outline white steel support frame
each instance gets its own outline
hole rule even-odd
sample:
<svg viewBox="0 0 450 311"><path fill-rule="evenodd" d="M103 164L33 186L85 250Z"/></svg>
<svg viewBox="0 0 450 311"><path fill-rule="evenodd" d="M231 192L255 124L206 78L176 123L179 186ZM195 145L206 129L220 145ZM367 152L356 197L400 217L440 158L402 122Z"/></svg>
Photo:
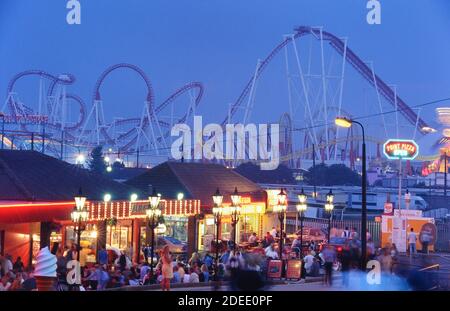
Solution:
<svg viewBox="0 0 450 311"><path fill-rule="evenodd" d="M284 48L285 53L285 66L287 82L288 95L288 99L289 111L292 119L295 119L295 116L292 104L291 82L291 77L289 68L288 53L288 45L286 44ZM290 37L286 35L284 36L283 36L285 40L289 38Z"/></svg>
<svg viewBox="0 0 450 311"><path fill-rule="evenodd" d="M327 96L327 91L325 67L324 55L323 42L323 29L324 28L320 27L320 38L321 58L321 62L322 84L322 91L323 105L325 121L325 128L326 150L326 159L330 159L329 149L328 147L329 143L328 122L328 117Z"/></svg>
<svg viewBox="0 0 450 311"><path fill-rule="evenodd" d="M86 131L86 128L92 116L95 115L95 129L94 131L96 138L97 145L100 145L100 129L102 125L101 125L99 117L104 115L103 114L101 100L94 100L94 102L84 124L79 136L76 142L77 145L80 144L81 140L84 135Z"/></svg>
<svg viewBox="0 0 450 311"><path fill-rule="evenodd" d="M149 101L145 101L141 118L140 124L137 130L136 150L140 150L140 135L143 134L147 141L148 141L149 145L153 145L156 155L160 156L160 151L158 145L158 140L156 136L153 122L155 122L163 145L163 149L167 150L167 145L166 140L160 126L159 121L156 115L154 110L154 106L152 104L151 107L152 111L150 113L149 107ZM149 139L145 132L144 125L144 120L147 119L149 128L150 128L150 132L152 140Z"/></svg>
<svg viewBox="0 0 450 311"><path fill-rule="evenodd" d="M309 124L314 128L315 124L313 119L312 114L309 98L308 91L306 84L302 67L300 60L299 54L297 48L294 35L291 35L291 39L294 50L295 56L300 78L306 105L307 112L309 119ZM318 146L318 142L315 130L313 129L311 135L311 130L307 130L308 134L310 137L311 141L314 141L315 145Z"/></svg>
<svg viewBox="0 0 450 311"><path fill-rule="evenodd" d="M394 96L395 117L396 123L396 137L399 138L400 138L399 133L399 116L398 118L399 112L397 98L397 89L396 85L390 85L389 87L393 90Z"/></svg>
<svg viewBox="0 0 450 311"><path fill-rule="evenodd" d="M387 131L385 118L383 112L381 96L379 91L375 74L374 66L373 62L369 62L372 73L372 77L376 93L382 120L383 121L383 125L385 132L386 140L389 136L388 135L388 131Z"/></svg>
<svg viewBox="0 0 450 311"><path fill-rule="evenodd" d="M347 38L343 38L342 40L344 44L344 50L343 54L341 72L340 83L339 96L338 109L338 113L339 117L341 115L342 105L343 96L344 82L345 70L346 66L347 48L348 40ZM338 146L337 142L335 145L334 158L335 162L337 160L337 156L338 150L337 151ZM336 127L336 140L338 140L340 127Z"/></svg>
<svg viewBox="0 0 450 311"><path fill-rule="evenodd" d="M419 108L417 110L417 116L416 120L413 134L413 138L411 139L415 140L417 132L418 124L420 118L421 110L423 109Z"/></svg>
<svg viewBox="0 0 450 311"><path fill-rule="evenodd" d="M243 121L243 125L247 124L248 119L250 119L251 113L254 106L255 97L257 85L258 74L261 63L261 59L258 59L253 78L252 80L252 84L247 102L245 109Z"/></svg>

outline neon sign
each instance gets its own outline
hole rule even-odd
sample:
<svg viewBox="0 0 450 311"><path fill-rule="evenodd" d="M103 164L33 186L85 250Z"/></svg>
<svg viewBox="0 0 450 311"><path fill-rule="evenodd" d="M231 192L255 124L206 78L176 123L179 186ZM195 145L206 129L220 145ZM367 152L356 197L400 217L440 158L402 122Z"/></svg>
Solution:
<svg viewBox="0 0 450 311"><path fill-rule="evenodd" d="M383 147L383 151L386 157L389 159L412 160L417 157L419 151L419 147L416 142L412 140L390 139L384 143Z"/></svg>

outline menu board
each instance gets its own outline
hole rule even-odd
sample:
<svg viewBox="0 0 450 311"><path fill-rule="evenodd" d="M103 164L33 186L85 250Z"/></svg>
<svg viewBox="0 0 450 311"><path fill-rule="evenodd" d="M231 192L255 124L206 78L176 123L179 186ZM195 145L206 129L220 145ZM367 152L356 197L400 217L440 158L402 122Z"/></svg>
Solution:
<svg viewBox="0 0 450 311"><path fill-rule="evenodd" d="M301 260L297 259L290 259L292 260L288 260L287 265L286 278L289 279L300 279L301 277L302 264Z"/></svg>
<svg viewBox="0 0 450 311"><path fill-rule="evenodd" d="M270 260L268 266L267 278L281 278L282 268L282 261L280 260Z"/></svg>

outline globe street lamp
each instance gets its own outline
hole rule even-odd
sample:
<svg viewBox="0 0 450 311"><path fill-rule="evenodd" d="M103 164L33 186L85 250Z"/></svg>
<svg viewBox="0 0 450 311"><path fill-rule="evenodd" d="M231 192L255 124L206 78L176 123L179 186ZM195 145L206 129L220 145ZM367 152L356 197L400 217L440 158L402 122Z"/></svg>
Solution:
<svg viewBox="0 0 450 311"><path fill-rule="evenodd" d="M236 226L239 221L240 216L241 212L241 197L238 192L237 188L236 186L234 192L231 196L231 199L232 205L230 209L231 214L231 218L234 238L233 239L233 246L235 252L236 250L237 237Z"/></svg>
<svg viewBox="0 0 450 311"><path fill-rule="evenodd" d="M219 252L219 230L221 222L221 219L223 211L222 203L223 201L223 197L220 193L219 189L218 187L214 195L212 196L214 204L213 211L214 218L214 222L216 226L216 247L215 268L215 280L218 281L218 274Z"/></svg>
<svg viewBox="0 0 450 311"><path fill-rule="evenodd" d="M307 199L307 195L304 192L303 187L301 191L302 192L298 195L298 199L299 203L296 207L300 217L300 258L303 258L303 227L304 213L307 209L307 205L306 203Z"/></svg>
<svg viewBox="0 0 450 311"><path fill-rule="evenodd" d="M86 197L82 195L82 191L80 187L77 197L76 195L75 198L75 203L76 205L74 209L71 213L71 219L73 223L77 224L77 261L81 260L80 259L80 253L81 249L80 245L81 239L81 231L82 223L86 222L88 218L89 214L87 208L85 207Z"/></svg>
<svg viewBox="0 0 450 311"><path fill-rule="evenodd" d="M155 189L153 189L153 193L149 197L149 203L146 210L146 214L148 222L148 225L151 230L151 262L150 267L152 278L153 276L153 265L155 238L155 230L159 223L159 219L161 215L161 210L159 206L161 196L157 194Z"/></svg>
<svg viewBox="0 0 450 311"><path fill-rule="evenodd" d="M279 250L279 257L281 261L282 259L283 243L283 230L285 213L287 208L287 199L286 201L287 196L286 193L283 188L281 188L280 192L277 196L278 201L276 206L275 204L274 208L274 212L277 212L280 223L280 229Z"/></svg>
<svg viewBox="0 0 450 311"><path fill-rule="evenodd" d="M334 196L332 193L332 192L331 188L329 192L326 196L326 198L325 211L329 213L328 226L328 232L327 239L328 245L330 242L331 224L332 210L333 212L334 206L333 204Z"/></svg>
<svg viewBox="0 0 450 311"><path fill-rule="evenodd" d="M352 124L356 124L360 126L362 130L362 136L363 140L362 147L362 199L361 222L361 247L362 253L360 265L361 271L366 269L367 238L366 234L367 228L367 188L366 155L365 133L364 126L360 122L343 117L339 117L335 119L335 124L344 128L348 128L352 126Z"/></svg>

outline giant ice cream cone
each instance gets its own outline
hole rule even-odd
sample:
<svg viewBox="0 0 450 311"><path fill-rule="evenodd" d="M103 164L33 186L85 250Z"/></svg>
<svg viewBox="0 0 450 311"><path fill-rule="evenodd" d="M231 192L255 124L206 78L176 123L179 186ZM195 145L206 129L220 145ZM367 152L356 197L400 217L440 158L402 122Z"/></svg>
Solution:
<svg viewBox="0 0 450 311"><path fill-rule="evenodd" d="M34 274L36 280L36 284L38 291L51 291L55 290L55 286L57 264L57 260L55 255L51 254L48 247L43 247L39 252L36 258L36 265L35 269Z"/></svg>

